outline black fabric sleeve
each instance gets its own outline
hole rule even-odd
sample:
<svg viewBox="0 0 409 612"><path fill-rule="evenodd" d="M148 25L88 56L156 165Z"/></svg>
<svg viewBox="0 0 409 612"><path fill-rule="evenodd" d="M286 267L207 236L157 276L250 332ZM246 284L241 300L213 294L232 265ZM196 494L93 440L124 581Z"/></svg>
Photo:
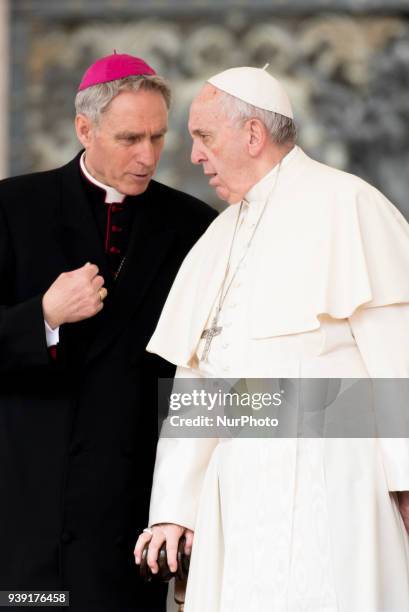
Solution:
<svg viewBox="0 0 409 612"><path fill-rule="evenodd" d="M37 296L18 304L14 304L14 288L15 260L9 232L4 212L0 204L0 373L16 372L50 365L50 359L47 347L42 306L42 296Z"/></svg>

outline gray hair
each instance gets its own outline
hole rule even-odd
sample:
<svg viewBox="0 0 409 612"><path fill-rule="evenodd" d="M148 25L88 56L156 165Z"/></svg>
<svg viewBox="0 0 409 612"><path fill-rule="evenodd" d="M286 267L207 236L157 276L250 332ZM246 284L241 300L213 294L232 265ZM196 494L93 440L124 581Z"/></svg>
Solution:
<svg viewBox="0 0 409 612"><path fill-rule="evenodd" d="M171 99L171 90L166 80L162 77L155 75L135 75L104 83L94 85L77 93L75 100L75 108L77 114L82 114L88 117L93 123L97 124L102 114L107 111L110 104L115 97L122 91L156 91L162 95L165 101L167 107L169 110Z"/></svg>
<svg viewBox="0 0 409 612"><path fill-rule="evenodd" d="M297 137L297 129L295 123L292 119L281 114L261 109L225 92L221 92L220 100L223 108L226 113L232 121L242 124L251 119L258 119L263 123L270 135L273 142L279 145L291 143L294 144Z"/></svg>

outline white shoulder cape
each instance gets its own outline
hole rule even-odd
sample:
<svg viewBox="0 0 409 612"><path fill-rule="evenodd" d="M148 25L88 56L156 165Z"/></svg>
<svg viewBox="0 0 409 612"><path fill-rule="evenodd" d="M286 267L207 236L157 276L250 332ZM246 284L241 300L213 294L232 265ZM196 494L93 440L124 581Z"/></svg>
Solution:
<svg viewBox="0 0 409 612"><path fill-rule="evenodd" d="M252 324L247 332L253 339L312 331L320 326L318 315L327 314L335 318L347 318L360 306L372 307L409 302L409 226L402 214L376 189L357 177L316 162L300 150L282 167L275 191L268 205L252 245L255 250L255 268L251 271L250 306ZM180 366L187 366L194 355L202 332L220 288L226 267L229 249L239 208L231 205L212 224L186 257L176 278L147 349Z"/></svg>

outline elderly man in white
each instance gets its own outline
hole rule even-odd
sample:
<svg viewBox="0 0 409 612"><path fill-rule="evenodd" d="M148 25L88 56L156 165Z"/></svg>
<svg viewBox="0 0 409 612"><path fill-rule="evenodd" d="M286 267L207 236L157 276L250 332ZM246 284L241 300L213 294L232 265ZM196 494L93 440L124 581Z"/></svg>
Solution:
<svg viewBox="0 0 409 612"><path fill-rule="evenodd" d="M289 377L318 378L409 378L409 226L401 214L380 192L359 178L313 161L295 143L296 134L290 102L281 84L263 69L234 68L210 78L193 102L188 126L193 139L192 163L200 164L221 198L232 204L218 217L184 260L148 348L178 366L178 377L261 378ZM408 612L409 608L409 438L365 438L329 439L161 439L158 448L151 503L150 527L138 540L134 555L138 564L143 546L149 541L148 562L155 573L158 548L166 541L169 565L175 570L177 541L184 533L189 551L194 538L185 612Z"/></svg>

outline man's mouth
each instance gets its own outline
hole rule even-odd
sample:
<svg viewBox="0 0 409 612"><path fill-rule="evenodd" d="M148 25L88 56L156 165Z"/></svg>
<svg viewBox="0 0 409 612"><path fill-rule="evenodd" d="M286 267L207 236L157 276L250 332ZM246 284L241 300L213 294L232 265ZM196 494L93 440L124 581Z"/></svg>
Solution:
<svg viewBox="0 0 409 612"><path fill-rule="evenodd" d="M218 181L217 177L218 177L217 173L206 173L205 172L206 176L210 177L209 180L209 185L214 186L215 186Z"/></svg>
<svg viewBox="0 0 409 612"><path fill-rule="evenodd" d="M131 175L138 180L142 180L146 179L150 177L151 173L132 173Z"/></svg>

